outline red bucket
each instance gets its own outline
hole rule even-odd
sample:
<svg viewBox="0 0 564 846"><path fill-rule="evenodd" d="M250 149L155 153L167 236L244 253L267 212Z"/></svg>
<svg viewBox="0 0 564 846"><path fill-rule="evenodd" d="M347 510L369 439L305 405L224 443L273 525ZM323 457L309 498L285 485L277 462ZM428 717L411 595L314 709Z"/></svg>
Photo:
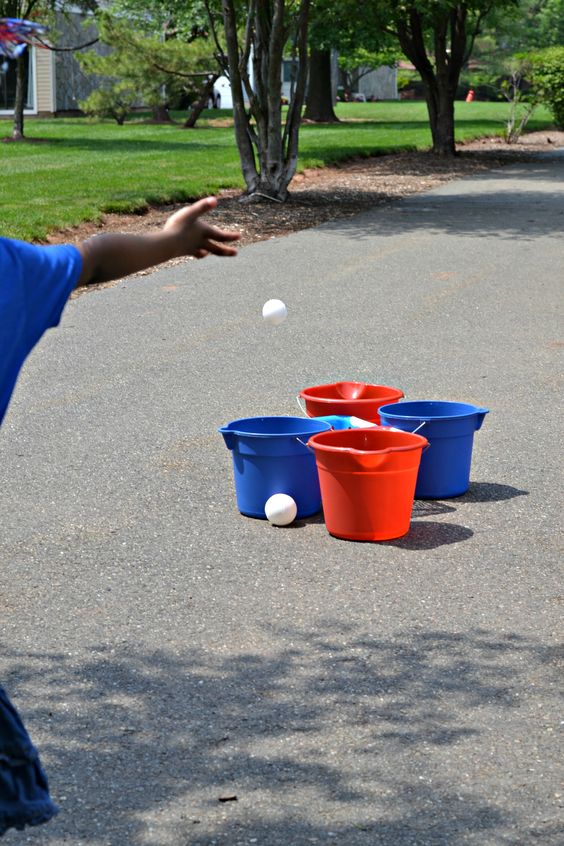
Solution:
<svg viewBox="0 0 564 846"><path fill-rule="evenodd" d="M312 435L307 444L314 450L319 477L324 515L327 529L334 536L351 540L374 541L390 540L405 535L409 530L417 476L423 449L428 446L428 441L420 435L382 427L371 429L332 430Z"/></svg>
<svg viewBox="0 0 564 846"><path fill-rule="evenodd" d="M351 381L343 381L304 389L299 393L299 398L305 401L306 412L309 417L318 417L330 415L353 416L378 424L380 420L378 410L382 405L397 402L405 396L401 390L392 387Z"/></svg>

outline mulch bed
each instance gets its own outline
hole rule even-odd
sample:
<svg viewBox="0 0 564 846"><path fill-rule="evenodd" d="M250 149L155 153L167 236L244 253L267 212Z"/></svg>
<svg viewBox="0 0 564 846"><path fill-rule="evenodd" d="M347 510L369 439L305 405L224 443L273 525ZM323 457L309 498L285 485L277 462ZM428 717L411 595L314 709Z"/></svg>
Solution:
<svg viewBox="0 0 564 846"><path fill-rule="evenodd" d="M307 170L295 176L290 186L290 196L284 204L266 201L257 205L240 202L241 192L235 190L223 191L218 196L218 206L213 213L213 222L222 228L239 230L241 234L240 246L270 238L282 236L332 220L351 217L379 205L388 204L399 198L426 191L446 182L513 163L533 160L538 153L564 146L564 132L549 131L527 134L517 143L510 146L498 138L481 139L462 146L454 159L444 160L427 153L409 152L350 160L337 166ZM140 233L162 226L169 215L183 204L175 204L152 208L140 215L106 214L96 223L87 223L50 234L46 243L77 243L93 235L113 231ZM168 262L169 266L192 260L183 258ZM139 275L145 275L154 271L148 270Z"/></svg>

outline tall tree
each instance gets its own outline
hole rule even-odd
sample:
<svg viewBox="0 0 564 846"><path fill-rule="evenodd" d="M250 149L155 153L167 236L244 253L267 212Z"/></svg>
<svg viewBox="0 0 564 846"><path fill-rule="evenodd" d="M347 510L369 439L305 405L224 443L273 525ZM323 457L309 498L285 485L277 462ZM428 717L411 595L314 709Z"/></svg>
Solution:
<svg viewBox="0 0 564 846"><path fill-rule="evenodd" d="M113 50L107 56L88 51L80 56L80 64L88 72L104 78L102 85L82 104L86 111L104 111L106 106L125 99L122 95L133 91L153 111L153 119L160 122L170 120L168 105L170 98L188 91L195 99L195 107L191 109L185 127L193 127L199 114L207 104L211 90L219 74L219 69L213 55L211 42L197 30L192 34L179 36L177 29L172 36L170 28L166 30L170 37L164 37L153 18L144 21L108 13L101 13L96 17L101 42L110 46ZM134 24L143 25L144 31L138 30ZM119 116L124 116L119 108Z"/></svg>
<svg viewBox="0 0 564 846"><path fill-rule="evenodd" d="M236 0L222 0L223 17L228 66L233 100L235 135L248 197L261 197L281 201L286 199L288 185L294 175L297 164L299 127L305 92L307 69L307 39L310 5L310 0L249 0L248 4ZM292 56L295 72L290 99L284 123L282 117L282 62L287 50ZM249 68L252 64L252 76Z"/></svg>
<svg viewBox="0 0 564 846"><path fill-rule="evenodd" d="M16 82L12 136L13 140L20 141L24 139L24 113L28 78L26 56L21 52L16 59ZM43 0L0 0L0 17L7 17L28 19L32 17L46 17L53 5Z"/></svg>
<svg viewBox="0 0 564 846"><path fill-rule="evenodd" d="M339 120L334 111L331 60L331 51L342 46L343 37L348 37L350 21L349 6L355 7L347 0L312 0L311 17L309 31L309 76L306 95L304 119L319 123L333 123Z"/></svg>
<svg viewBox="0 0 564 846"><path fill-rule="evenodd" d="M310 76L306 99L306 109L304 117L317 122L332 122L338 120L334 112L330 57L332 49L338 52L340 66L345 65L348 70L355 69L352 58L364 50L365 56L380 54L382 59L381 64L389 64L394 62L399 52L394 42L394 49L390 51L390 37L379 28L374 26L372 8L378 6L378 0L366 0L360 4L357 0L312 0L310 31Z"/></svg>
<svg viewBox="0 0 564 846"><path fill-rule="evenodd" d="M396 37L403 52L420 74L424 87L432 136L433 152L440 156L453 156L455 152L454 123L454 102L461 71L471 54L475 39L488 15L495 8L514 6L518 0L434 0L412 0L408 2L396 2L392 0L376 0L371 5L376 27Z"/></svg>
<svg viewBox="0 0 564 846"><path fill-rule="evenodd" d="M331 59L331 48L316 49L312 47L309 57L309 75L305 105L304 119L319 123L332 123L340 121L334 110Z"/></svg>
<svg viewBox="0 0 564 846"><path fill-rule="evenodd" d="M494 8L488 17L483 32L484 40L489 39L489 51L504 60L515 54L552 46L564 45L564 0L520 0L511 8ZM480 49L480 38L475 46ZM490 57L482 56L484 60ZM483 47L487 49L487 44Z"/></svg>

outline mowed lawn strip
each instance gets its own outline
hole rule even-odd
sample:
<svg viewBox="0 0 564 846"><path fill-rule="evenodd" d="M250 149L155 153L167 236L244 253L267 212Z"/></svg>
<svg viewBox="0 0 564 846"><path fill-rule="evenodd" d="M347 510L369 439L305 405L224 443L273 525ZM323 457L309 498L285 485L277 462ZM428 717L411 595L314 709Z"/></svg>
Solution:
<svg viewBox="0 0 564 846"><path fill-rule="evenodd" d="M51 231L98 218L105 212L141 212L149 205L189 200L217 192L225 188L244 188L229 111L208 111L193 131L181 127L182 115L175 114L178 124L156 125L145 122L140 115L120 127L113 122L81 118L26 120L25 128L28 143L5 143L0 147L5 174L0 189L0 235L27 240L42 240ZM401 150L424 150L430 148L431 138L425 104L421 102L339 103L335 109L342 123L326 125L304 124L300 131L299 168L321 167L358 156L378 155ZM508 110L506 103L461 103L456 104L456 142L502 133ZM550 113L539 108L527 127L532 131L552 126ZM0 138L10 136L12 122L3 119L0 123Z"/></svg>

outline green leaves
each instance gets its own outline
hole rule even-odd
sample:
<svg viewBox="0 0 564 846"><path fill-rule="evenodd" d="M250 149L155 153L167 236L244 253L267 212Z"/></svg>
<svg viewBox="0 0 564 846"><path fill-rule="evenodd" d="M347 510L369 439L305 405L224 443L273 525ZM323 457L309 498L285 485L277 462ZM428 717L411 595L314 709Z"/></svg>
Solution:
<svg viewBox="0 0 564 846"><path fill-rule="evenodd" d="M541 101L551 110L558 128L564 129L564 46L554 46L530 55L533 84L538 88Z"/></svg>

